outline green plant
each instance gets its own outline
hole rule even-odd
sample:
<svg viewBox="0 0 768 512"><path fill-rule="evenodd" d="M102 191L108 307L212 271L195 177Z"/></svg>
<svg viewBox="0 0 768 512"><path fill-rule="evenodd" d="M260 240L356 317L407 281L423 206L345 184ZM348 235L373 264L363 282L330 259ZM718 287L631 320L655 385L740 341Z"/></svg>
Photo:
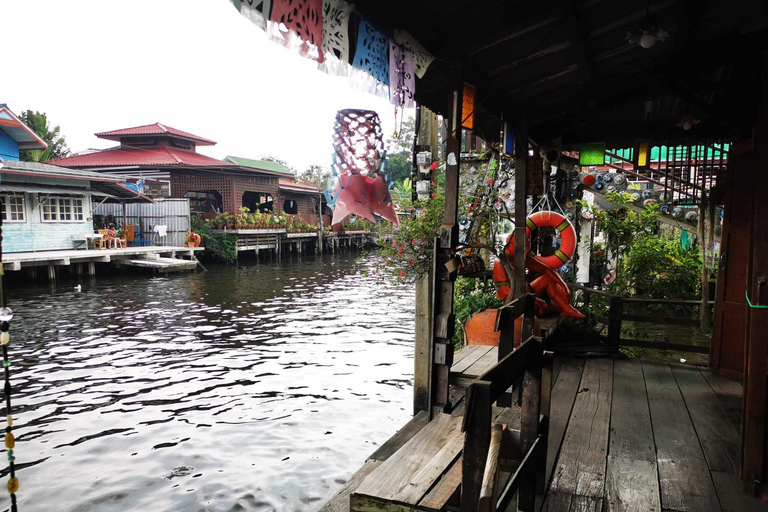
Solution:
<svg viewBox="0 0 768 512"><path fill-rule="evenodd" d="M234 262L237 258L237 236L229 233L214 233L211 229L219 229L215 227L217 221L224 221L219 218L222 214L219 214L214 221L203 220L199 215L193 215L191 219L192 231L200 235L202 240L201 245L205 248L205 252L213 256L226 262ZM185 242L189 241L185 236Z"/></svg>
<svg viewBox="0 0 768 512"><path fill-rule="evenodd" d="M496 297L496 288L492 281L460 277L455 281L454 298L455 329L453 340L454 344L457 348L462 345L465 337L464 325L474 314L490 308L497 308L502 305L502 301Z"/></svg>

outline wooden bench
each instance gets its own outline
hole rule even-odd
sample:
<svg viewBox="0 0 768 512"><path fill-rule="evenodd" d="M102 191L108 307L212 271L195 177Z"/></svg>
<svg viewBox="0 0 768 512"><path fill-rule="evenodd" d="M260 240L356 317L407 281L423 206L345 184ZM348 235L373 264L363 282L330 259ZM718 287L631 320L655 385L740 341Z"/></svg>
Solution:
<svg viewBox="0 0 768 512"><path fill-rule="evenodd" d="M468 386L464 417L439 414L389 458L370 473L350 497L350 510L356 512L374 512L435 511L457 509L467 512L505 510L520 489L519 509L528 512L533 512L536 493L543 494L551 378L551 355L544 352L540 338L530 336L523 344L480 375ZM499 325L504 331L512 322L507 322L515 314L529 312L528 304L533 296L523 296L505 309ZM520 404L510 408L493 408L493 402L503 402L511 385L521 381Z"/></svg>

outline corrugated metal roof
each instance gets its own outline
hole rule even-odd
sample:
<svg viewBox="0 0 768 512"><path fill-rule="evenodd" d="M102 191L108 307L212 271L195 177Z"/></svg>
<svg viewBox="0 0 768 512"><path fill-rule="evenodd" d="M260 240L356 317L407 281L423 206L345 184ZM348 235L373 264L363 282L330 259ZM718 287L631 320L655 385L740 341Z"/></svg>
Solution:
<svg viewBox="0 0 768 512"><path fill-rule="evenodd" d="M138 148L122 146L101 151L56 160L52 163L65 167L98 167L155 165L160 166L190 166L213 167L228 167L233 164L194 152L164 147L154 148Z"/></svg>
<svg viewBox="0 0 768 512"><path fill-rule="evenodd" d="M129 178L117 175L107 175L90 171L61 167L45 163L16 161L12 161L0 159L0 173L5 172L20 174L47 176L81 180L90 180L112 182L120 182L127 181Z"/></svg>
<svg viewBox="0 0 768 512"><path fill-rule="evenodd" d="M154 135L166 135L173 136L196 142L197 145L216 145L215 141L164 125L158 122L151 124L97 133L95 135L100 138L119 141L123 137Z"/></svg>
<svg viewBox="0 0 768 512"><path fill-rule="evenodd" d="M288 178L284 178L280 177L279 180L279 189L289 190L306 193L319 193L320 189L315 185L299 178L292 179Z"/></svg>
<svg viewBox="0 0 768 512"><path fill-rule="evenodd" d="M96 190L90 189L82 189L67 187L28 185L13 185L5 183L0 183L0 192L34 193L43 194L62 194L75 195L100 196L104 197L117 198L116 196Z"/></svg>
<svg viewBox="0 0 768 512"><path fill-rule="evenodd" d="M280 163L261 160L258 160L241 157L231 156L227 156L224 160L233 164L245 167L250 167L256 169L293 175L293 172L288 168Z"/></svg>

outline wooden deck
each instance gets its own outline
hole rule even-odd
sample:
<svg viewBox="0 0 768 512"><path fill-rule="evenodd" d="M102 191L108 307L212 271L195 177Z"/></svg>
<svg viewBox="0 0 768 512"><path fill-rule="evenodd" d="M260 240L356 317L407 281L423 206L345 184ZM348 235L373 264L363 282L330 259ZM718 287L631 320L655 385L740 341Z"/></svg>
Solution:
<svg viewBox="0 0 768 512"><path fill-rule="evenodd" d="M651 363L632 360L555 358L547 459L548 491L542 502L545 512L596 511L637 511L768 512L768 504L742 494L738 471L740 443L741 385L713 376L707 369L686 365ZM372 455L334 498L323 507L324 512L345 512L349 510L349 496L365 478L419 432L427 422L426 413L420 413ZM465 375L494 349L483 347L456 356L454 366L465 360ZM463 400L454 407L453 415L463 415ZM485 351L471 364L466 360Z"/></svg>
<svg viewBox="0 0 768 512"><path fill-rule="evenodd" d="M484 373L498 362L498 346L472 345L468 345L455 353L453 363L450 370L450 384L460 386L466 386L473 380ZM554 332L557 327L562 323L562 316L544 318L539 320L539 332L535 334L545 339Z"/></svg>

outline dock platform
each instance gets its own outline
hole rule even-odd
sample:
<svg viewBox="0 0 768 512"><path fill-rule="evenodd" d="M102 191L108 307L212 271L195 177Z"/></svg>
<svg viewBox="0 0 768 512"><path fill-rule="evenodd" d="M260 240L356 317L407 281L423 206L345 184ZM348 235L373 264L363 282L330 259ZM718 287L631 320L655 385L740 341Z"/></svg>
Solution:
<svg viewBox="0 0 768 512"><path fill-rule="evenodd" d="M538 496L537 507L546 512L652 510L720 512L741 511L768 512L768 504L743 494L738 474L740 446L741 401L742 387L737 383L714 376L706 367L604 358L583 359L555 357L547 452L547 494ZM439 474L430 473L428 461L414 459L423 456L424 450L398 450L408 443L426 443L429 439L422 432L428 424L427 412L420 412L367 459L362 467L320 511L325 512L350 512L350 496L381 496L399 486L409 497L379 508L374 498L364 506L365 510L449 510L456 506L461 478L461 453L448 446L438 455L452 460ZM511 409L494 409L494 423L504 423L513 431L519 428L519 416ZM464 416L464 398L453 405L451 416ZM442 495L440 508L433 508L428 497ZM388 479L381 478L379 467L388 468ZM406 472L417 478L417 486L412 485ZM386 461L398 456L397 463ZM502 410L508 416L499 419Z"/></svg>
<svg viewBox="0 0 768 512"><path fill-rule="evenodd" d="M33 271L39 267L47 267L49 279L55 279L57 267L72 267L77 274L85 273L89 275L95 275L95 263L112 263L116 265L138 266L156 269L166 272L186 270L192 270L197 266L196 253L205 250L201 247L147 246L143 247L130 247L119 249L58 250L50 251L7 253L3 254L3 270L8 271L18 271L29 268Z"/></svg>

